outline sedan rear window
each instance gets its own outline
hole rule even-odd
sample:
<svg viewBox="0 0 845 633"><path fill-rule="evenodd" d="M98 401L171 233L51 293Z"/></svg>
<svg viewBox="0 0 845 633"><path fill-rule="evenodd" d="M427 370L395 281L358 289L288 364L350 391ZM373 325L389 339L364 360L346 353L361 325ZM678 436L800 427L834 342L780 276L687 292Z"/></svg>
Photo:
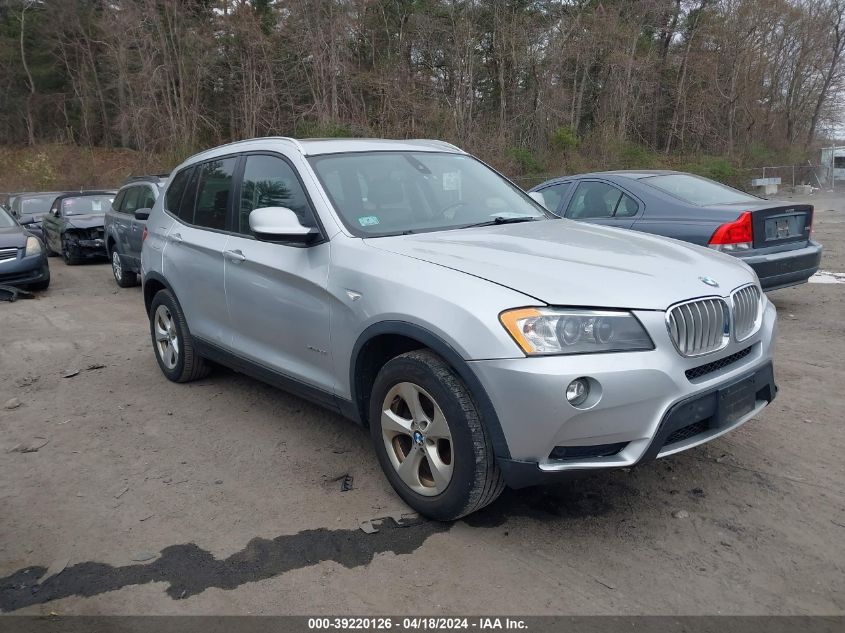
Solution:
<svg viewBox="0 0 845 633"><path fill-rule="evenodd" d="M650 185L689 203L700 206L748 202L752 203L759 202L760 199L723 184L704 178L687 174L667 174L642 178L640 182Z"/></svg>

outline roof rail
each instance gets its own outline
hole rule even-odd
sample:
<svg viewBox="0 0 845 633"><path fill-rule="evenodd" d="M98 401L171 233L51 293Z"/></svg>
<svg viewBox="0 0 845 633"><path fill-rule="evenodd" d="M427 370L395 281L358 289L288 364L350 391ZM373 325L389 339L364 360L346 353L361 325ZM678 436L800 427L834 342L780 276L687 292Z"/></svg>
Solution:
<svg viewBox="0 0 845 633"><path fill-rule="evenodd" d="M247 139L242 139L209 148L196 153L183 160L182 163L189 161L208 152L217 150L228 146L246 143L251 141L274 140L281 140L290 142L304 156L306 153L303 146L297 139L291 137L277 136L267 136L263 137L255 137Z"/></svg>

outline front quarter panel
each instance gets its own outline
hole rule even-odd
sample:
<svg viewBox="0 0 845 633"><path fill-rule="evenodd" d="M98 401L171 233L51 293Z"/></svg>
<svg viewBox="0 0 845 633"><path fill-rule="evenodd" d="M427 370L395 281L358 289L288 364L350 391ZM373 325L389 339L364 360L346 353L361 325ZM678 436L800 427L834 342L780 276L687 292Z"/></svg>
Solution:
<svg viewBox="0 0 845 633"><path fill-rule="evenodd" d="M450 347L465 360L496 358L524 358L523 354L499 322L498 315L502 310L529 305L542 305L535 300L517 292L461 272L368 246L366 240L339 236L333 240L332 265L329 281L329 292L337 298L337 311L332 317L332 345L339 396L350 399L349 368L354 361L352 354L360 335L370 326L387 321L407 323L428 331Z"/></svg>

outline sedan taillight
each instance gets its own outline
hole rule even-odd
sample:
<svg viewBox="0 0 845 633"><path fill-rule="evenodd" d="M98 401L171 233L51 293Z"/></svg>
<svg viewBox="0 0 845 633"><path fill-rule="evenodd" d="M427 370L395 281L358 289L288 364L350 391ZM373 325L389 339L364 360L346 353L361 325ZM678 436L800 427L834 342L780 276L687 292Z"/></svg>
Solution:
<svg viewBox="0 0 845 633"><path fill-rule="evenodd" d="M148 232L146 226L143 228L142 237L142 242L146 240L148 236Z"/></svg>
<svg viewBox="0 0 845 633"><path fill-rule="evenodd" d="M713 249L725 252L732 252L751 249L753 240L752 221L752 216L750 211L744 211L738 219L732 222L723 224L716 229L709 241L708 246Z"/></svg>

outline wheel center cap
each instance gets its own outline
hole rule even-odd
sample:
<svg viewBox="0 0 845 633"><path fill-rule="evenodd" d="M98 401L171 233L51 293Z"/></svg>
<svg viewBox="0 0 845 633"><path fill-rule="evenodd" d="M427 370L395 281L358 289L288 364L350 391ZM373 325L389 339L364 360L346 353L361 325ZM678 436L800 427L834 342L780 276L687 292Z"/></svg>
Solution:
<svg viewBox="0 0 845 633"><path fill-rule="evenodd" d="M421 445L423 442L424 437L423 436L421 432L417 431L415 431L413 435L413 439L414 441L417 445Z"/></svg>

